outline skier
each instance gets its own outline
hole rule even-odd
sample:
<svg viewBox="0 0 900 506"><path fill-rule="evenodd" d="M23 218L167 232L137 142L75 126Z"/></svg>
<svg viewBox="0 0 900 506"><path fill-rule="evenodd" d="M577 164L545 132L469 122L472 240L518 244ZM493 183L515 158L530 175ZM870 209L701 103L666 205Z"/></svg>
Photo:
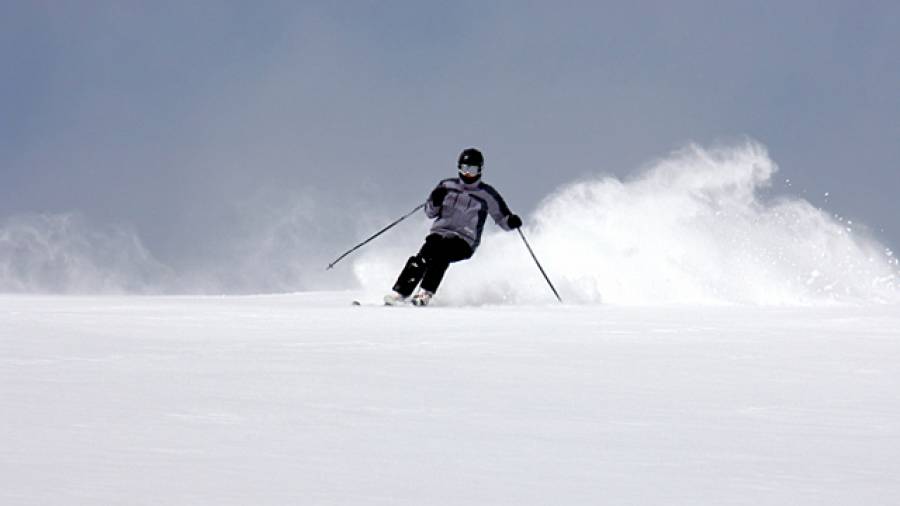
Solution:
<svg viewBox="0 0 900 506"><path fill-rule="evenodd" d="M491 186L481 181L484 159L482 153L474 148L467 148L458 157L458 178L443 179L431 193L426 203L425 214L435 221L418 254L409 258L393 287L393 292L383 297L386 305L395 305L403 303L421 282L420 291L410 300L414 305L421 306L427 305L438 288L449 264L470 258L479 245L484 224L488 213L502 229L509 231L521 227L522 220L511 212L498 192Z"/></svg>

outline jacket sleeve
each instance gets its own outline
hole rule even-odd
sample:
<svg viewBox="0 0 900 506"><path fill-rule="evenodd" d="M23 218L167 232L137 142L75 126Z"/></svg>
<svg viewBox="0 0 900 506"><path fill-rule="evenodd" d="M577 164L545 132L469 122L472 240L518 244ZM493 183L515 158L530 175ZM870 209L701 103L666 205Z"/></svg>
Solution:
<svg viewBox="0 0 900 506"><path fill-rule="evenodd" d="M434 206L432 202L429 193L429 195L426 199L425 212L426 216L431 219L435 218L439 216L441 211L441 206ZM444 181L442 181L434 188L436 189L444 186Z"/></svg>
<svg viewBox="0 0 900 506"><path fill-rule="evenodd" d="M488 210L495 223L503 229L508 231L513 229L508 224L508 219L512 214L510 210L501 195L492 187L488 185L484 185L484 189L491 198L488 201Z"/></svg>

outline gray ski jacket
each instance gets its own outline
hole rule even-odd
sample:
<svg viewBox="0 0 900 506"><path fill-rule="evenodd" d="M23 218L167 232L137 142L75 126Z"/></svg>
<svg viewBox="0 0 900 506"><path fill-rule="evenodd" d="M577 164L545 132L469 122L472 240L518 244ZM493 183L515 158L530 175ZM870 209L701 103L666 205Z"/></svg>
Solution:
<svg viewBox="0 0 900 506"><path fill-rule="evenodd" d="M437 187L447 188L447 192L441 204L436 206L428 199L424 212L429 218L436 219L430 231L443 236L457 236L465 240L474 252L480 243L483 228L488 214L503 230L511 230L508 224L508 219L512 214L502 197L492 186L480 181L470 184L465 183L458 178L449 178L440 182Z"/></svg>

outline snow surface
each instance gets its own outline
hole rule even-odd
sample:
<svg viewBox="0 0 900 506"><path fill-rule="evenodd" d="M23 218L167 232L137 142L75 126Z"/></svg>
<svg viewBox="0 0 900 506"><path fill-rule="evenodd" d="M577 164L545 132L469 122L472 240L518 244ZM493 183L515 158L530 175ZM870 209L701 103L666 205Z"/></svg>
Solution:
<svg viewBox="0 0 900 506"><path fill-rule="evenodd" d="M623 307L593 305L443 306L420 308L351 307L349 303L359 293L331 292L257 297L0 296L0 505L192 504L240 505L311 504L462 504L797 505L900 504L900 307L893 305L790 307L718 306Z"/></svg>

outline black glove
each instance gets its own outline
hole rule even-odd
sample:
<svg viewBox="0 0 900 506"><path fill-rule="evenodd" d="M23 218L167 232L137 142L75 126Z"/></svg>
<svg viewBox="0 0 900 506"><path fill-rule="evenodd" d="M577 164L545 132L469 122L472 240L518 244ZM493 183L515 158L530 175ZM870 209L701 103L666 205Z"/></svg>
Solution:
<svg viewBox="0 0 900 506"><path fill-rule="evenodd" d="M434 207L440 207L447 193L447 189L443 186L439 186L431 192L430 197L429 197Z"/></svg>
<svg viewBox="0 0 900 506"><path fill-rule="evenodd" d="M510 228L515 229L519 229L522 225L522 220L518 215L512 214L507 217L507 224Z"/></svg>

